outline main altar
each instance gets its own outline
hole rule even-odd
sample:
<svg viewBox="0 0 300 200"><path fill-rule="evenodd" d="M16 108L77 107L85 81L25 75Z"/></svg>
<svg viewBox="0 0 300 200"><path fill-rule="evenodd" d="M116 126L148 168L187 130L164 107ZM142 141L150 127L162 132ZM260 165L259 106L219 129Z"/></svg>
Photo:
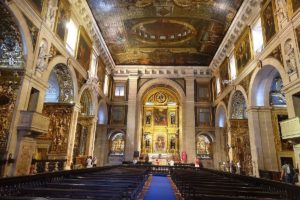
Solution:
<svg viewBox="0 0 300 200"><path fill-rule="evenodd" d="M179 151L179 104L176 93L172 89L165 87L156 87L151 90L144 96L143 107L143 127L141 151L143 157L146 157L148 155L150 162L159 162L160 165L167 165L168 161L173 160L180 160Z"/></svg>

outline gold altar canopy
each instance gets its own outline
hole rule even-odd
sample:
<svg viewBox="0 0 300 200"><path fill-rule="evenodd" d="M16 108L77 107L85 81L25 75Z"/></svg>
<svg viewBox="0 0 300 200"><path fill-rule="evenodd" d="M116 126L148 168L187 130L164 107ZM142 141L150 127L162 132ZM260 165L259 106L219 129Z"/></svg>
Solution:
<svg viewBox="0 0 300 200"><path fill-rule="evenodd" d="M178 154L179 150L179 140L178 136L179 128L179 102L177 98L178 95L171 89L166 87L156 87L151 89L144 95L143 102L143 123L142 152L143 154L150 153L154 153L163 154L167 153L172 154Z"/></svg>

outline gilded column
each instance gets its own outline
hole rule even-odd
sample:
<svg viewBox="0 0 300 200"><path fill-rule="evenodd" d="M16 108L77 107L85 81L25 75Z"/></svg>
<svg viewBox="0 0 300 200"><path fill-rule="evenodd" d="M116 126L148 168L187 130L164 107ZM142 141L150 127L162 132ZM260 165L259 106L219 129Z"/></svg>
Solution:
<svg viewBox="0 0 300 200"><path fill-rule="evenodd" d="M126 141L125 154L125 160L128 161L132 160L134 151L137 150L136 147L137 142L136 141L136 135L137 115L137 104L136 106L137 100L137 84L138 76L139 75L135 74L129 76L128 104L127 121Z"/></svg>

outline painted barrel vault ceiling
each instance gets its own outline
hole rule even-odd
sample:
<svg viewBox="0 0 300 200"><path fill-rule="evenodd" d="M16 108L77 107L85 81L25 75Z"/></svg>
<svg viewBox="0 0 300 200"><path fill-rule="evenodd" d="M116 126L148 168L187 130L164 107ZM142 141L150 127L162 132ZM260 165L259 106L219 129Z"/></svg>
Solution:
<svg viewBox="0 0 300 200"><path fill-rule="evenodd" d="M116 65L169 65L174 66L178 65L201 66L208 66L210 63L243 1L244 0L87 0L87 1Z"/></svg>

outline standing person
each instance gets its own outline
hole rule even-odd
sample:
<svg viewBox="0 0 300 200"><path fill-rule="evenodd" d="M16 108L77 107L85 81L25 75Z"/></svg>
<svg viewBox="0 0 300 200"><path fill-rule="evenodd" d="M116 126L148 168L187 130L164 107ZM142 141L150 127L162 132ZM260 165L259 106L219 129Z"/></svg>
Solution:
<svg viewBox="0 0 300 200"><path fill-rule="evenodd" d="M294 170L291 164L286 162L285 160L283 167L282 165L281 176L281 181L282 179L285 183L289 183L293 184L294 182L293 183Z"/></svg>
<svg viewBox="0 0 300 200"><path fill-rule="evenodd" d="M95 167L97 166L97 158L94 156L92 160L92 164L94 168Z"/></svg>
<svg viewBox="0 0 300 200"><path fill-rule="evenodd" d="M236 172L237 174L241 174L241 165L239 161L238 161L236 165L237 167Z"/></svg>
<svg viewBox="0 0 300 200"><path fill-rule="evenodd" d="M89 156L86 161L86 168L92 168L93 167L92 162L92 156Z"/></svg>

